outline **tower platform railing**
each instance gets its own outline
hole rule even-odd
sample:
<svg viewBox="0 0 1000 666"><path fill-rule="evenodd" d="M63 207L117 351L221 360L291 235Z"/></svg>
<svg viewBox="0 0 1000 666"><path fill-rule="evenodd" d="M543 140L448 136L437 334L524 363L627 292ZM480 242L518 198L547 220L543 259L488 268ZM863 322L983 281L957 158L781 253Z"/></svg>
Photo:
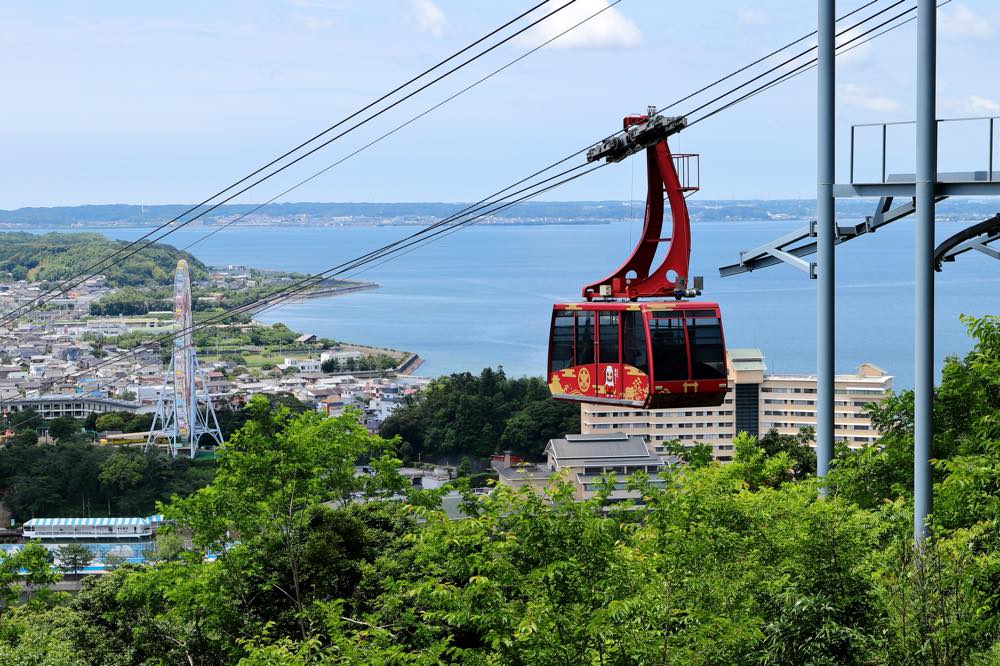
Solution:
<svg viewBox="0 0 1000 666"><path fill-rule="evenodd" d="M850 139L849 183L853 186L911 184L915 182L915 154L908 157L903 172L889 167L893 158L893 149L900 146L913 149L913 138L908 135L905 140L893 143L892 130L915 127L915 121L890 122L855 124L851 126ZM953 157L940 154L943 145L956 146L962 151L961 160L964 166L973 167L968 171L938 171L938 183L1000 183L1000 158L997 154L1000 141L996 134L1000 129L1000 116L980 116L976 117L946 118L937 120L938 135L951 130L968 133L964 140L944 142L939 142L939 161L954 161ZM862 136L872 130L876 136L877 151L875 160L877 169L874 177L865 176L859 177L859 161L871 155L871 139L863 140Z"/></svg>

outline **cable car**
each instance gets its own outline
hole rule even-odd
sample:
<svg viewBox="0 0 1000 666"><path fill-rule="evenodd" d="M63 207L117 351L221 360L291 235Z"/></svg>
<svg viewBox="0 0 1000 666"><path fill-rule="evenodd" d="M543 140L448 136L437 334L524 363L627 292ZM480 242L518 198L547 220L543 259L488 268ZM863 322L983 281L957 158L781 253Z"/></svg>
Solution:
<svg viewBox="0 0 1000 666"><path fill-rule="evenodd" d="M610 403L649 408L720 405L727 391L725 352L719 307L714 302L675 302L630 303L600 302L554 305L549 355L549 387L554 397L585 402Z"/></svg>
<svg viewBox="0 0 1000 666"><path fill-rule="evenodd" d="M666 137L686 127L686 119L659 116L652 107L647 115L625 117L625 134L604 141L588 150L588 161L603 159L613 163L642 150L646 151L648 190L643 232L629 259L611 275L583 288L584 303L554 304L551 322L547 378L551 394L557 399L648 408L715 406L722 404L729 386L720 306L716 303L685 300L701 294L701 278L689 280L690 224L685 196L697 189L697 154L671 154ZM665 194L672 214L672 236L662 238ZM662 262L654 270L653 263L661 243L669 243Z"/></svg>

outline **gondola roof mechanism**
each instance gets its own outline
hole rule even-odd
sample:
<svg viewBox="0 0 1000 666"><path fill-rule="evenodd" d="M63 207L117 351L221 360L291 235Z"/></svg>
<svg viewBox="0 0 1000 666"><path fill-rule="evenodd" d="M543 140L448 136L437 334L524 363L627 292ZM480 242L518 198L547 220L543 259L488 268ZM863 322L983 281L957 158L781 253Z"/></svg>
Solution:
<svg viewBox="0 0 1000 666"><path fill-rule="evenodd" d="M587 162L593 162L604 159L609 163L619 162L658 143L666 138L683 130L687 125L687 118L682 116L670 117L658 115L654 106L649 108L646 116L630 116L625 118L623 132L607 138L588 149L586 154Z"/></svg>

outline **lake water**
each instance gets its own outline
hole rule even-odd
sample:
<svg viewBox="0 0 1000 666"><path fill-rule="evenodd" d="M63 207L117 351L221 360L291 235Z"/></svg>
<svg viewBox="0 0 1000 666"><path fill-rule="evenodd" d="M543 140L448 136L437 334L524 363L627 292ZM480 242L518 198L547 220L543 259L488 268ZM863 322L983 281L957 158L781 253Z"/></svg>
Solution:
<svg viewBox="0 0 1000 666"><path fill-rule="evenodd" d="M602 278L625 259L642 224L623 222L609 225L485 226L466 229L357 276L381 284L380 290L290 304L264 314L264 321L283 321L293 329L341 340L418 352L426 361L419 373L433 375L503 365L509 375L542 375L544 370L551 303L578 299L581 284ZM815 282L791 267L779 266L722 280L717 267L735 262L739 253L804 225L801 221L701 222L694 224L693 273L706 277L705 298L721 303L728 346L760 347L772 372L815 372ZM908 219L837 247L837 371L850 372L861 362L874 363L895 376L897 389L913 385L913 219ZM191 249L198 258L211 265L235 264L315 273L413 233L414 227L308 227L290 228L236 227L225 230ZM974 252L962 256L937 274L936 351L938 370L948 354L964 354L971 347L958 315L1000 312L1000 263ZM181 229L165 241L181 248L208 233L203 229ZM110 237L132 240L149 231L144 229L98 229ZM965 224L941 223L937 232L942 239L960 230Z"/></svg>

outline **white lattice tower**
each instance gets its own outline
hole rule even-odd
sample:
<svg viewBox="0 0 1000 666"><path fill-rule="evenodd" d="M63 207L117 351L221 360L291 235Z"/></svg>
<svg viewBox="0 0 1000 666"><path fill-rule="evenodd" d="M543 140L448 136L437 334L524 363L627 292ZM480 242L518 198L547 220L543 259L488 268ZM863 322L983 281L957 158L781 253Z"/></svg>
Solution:
<svg viewBox="0 0 1000 666"><path fill-rule="evenodd" d="M175 331L171 360L164 375L163 386L146 444L146 450L153 446L166 447L173 457L184 451L191 458L195 457L199 442L203 435L208 435L218 444L222 444L222 436L208 390L207 382L199 367L192 332L193 322L189 272L186 260L180 259L175 273L174 292Z"/></svg>

